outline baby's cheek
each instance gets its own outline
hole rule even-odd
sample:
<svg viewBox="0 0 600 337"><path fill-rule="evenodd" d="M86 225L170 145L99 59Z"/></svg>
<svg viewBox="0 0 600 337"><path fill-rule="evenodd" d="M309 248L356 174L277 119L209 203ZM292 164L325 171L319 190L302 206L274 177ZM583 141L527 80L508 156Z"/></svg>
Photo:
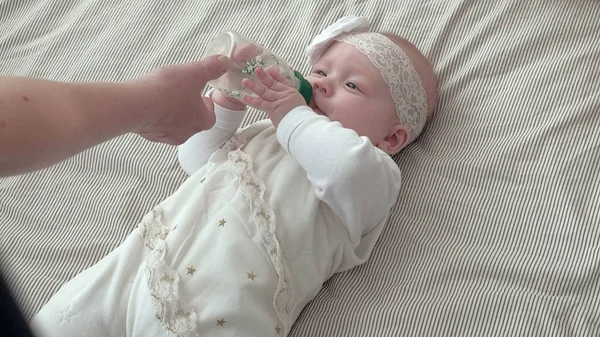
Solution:
<svg viewBox="0 0 600 337"><path fill-rule="evenodd" d="M347 107L343 110L340 110L335 114L338 121L345 127L353 130L362 135L365 129L368 128L368 121L363 117L356 113L356 111L351 107Z"/></svg>

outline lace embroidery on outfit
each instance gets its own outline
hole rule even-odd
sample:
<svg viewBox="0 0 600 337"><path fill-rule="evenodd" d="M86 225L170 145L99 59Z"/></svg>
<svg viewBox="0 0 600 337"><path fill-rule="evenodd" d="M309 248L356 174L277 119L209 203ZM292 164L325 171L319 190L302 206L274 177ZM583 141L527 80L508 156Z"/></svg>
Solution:
<svg viewBox="0 0 600 337"><path fill-rule="evenodd" d="M179 276L175 270L165 262L164 258L166 250L166 237L174 228L169 228L162 223L162 209L158 206L145 216L139 226L146 253L145 266L148 287L151 294L156 316L169 336L179 336L186 337L199 336L197 330L197 316L192 306L179 299ZM241 150L242 143L232 137L224 147L229 150L228 159L232 162L240 181L240 187L250 208L255 223L260 231L263 244L278 275L278 284L273 299L273 305L276 313L284 328L284 336L290 329L290 304L292 299L291 274L280 245L276 235L276 221L274 213L264 199L265 187L263 183L253 172L252 158Z"/></svg>
<svg viewBox="0 0 600 337"><path fill-rule="evenodd" d="M148 288L152 297L152 302L155 310L156 316L160 321L163 328L167 331L169 336L193 337L198 336L196 318L196 313L192 307L179 299L179 276L175 270L165 262L164 257L166 250L166 236L176 227L170 228L165 226L162 222L162 209L158 206L146 215L138 226L141 230L141 234L146 253L145 266Z"/></svg>
<svg viewBox="0 0 600 337"><path fill-rule="evenodd" d="M282 248L276 236L276 219L273 211L264 199L265 187L263 183L255 174L253 170L252 158L241 150L242 143L232 137L224 146L229 150L228 159L233 163L239 178L241 189L249 206L254 220L261 233L262 242L279 277L277 288L273 300L273 305L279 319L284 326L284 336L290 329L290 310L289 306L292 298L291 283L292 279L289 267L285 260Z"/></svg>

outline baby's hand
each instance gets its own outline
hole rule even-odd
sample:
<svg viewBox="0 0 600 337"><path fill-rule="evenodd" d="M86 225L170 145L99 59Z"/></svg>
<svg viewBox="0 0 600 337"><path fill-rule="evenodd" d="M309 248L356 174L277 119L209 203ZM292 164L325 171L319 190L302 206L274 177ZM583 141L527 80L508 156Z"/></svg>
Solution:
<svg viewBox="0 0 600 337"><path fill-rule="evenodd" d="M276 128L286 114L296 107L306 105L306 103L302 95L293 87L291 82L281 76L277 68L273 67L266 71L262 68L257 68L255 73L257 81L255 82L249 79L242 80L242 86L257 95L258 97L243 96L243 102L253 107L266 112L266 113Z"/></svg>

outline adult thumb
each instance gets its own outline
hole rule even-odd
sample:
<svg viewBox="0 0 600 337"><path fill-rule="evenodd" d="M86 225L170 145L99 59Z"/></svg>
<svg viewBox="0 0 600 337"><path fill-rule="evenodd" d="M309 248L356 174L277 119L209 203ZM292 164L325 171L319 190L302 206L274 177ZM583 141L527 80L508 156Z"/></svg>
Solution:
<svg viewBox="0 0 600 337"><path fill-rule="evenodd" d="M200 82L202 86L206 84L209 81L217 78L224 74L228 70L230 66L230 62L229 58L223 55L211 55L201 60L197 61L190 62L188 65L192 73L196 75L196 79Z"/></svg>

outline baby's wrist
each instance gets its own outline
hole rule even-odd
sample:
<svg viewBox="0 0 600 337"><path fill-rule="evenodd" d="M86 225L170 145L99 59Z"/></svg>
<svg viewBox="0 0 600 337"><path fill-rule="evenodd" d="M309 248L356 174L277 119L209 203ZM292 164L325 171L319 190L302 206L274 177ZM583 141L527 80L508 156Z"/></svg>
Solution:
<svg viewBox="0 0 600 337"><path fill-rule="evenodd" d="M214 90L211 94L210 99L216 104L226 109L242 111L246 109L246 105L243 103L228 97L218 90Z"/></svg>
<svg viewBox="0 0 600 337"><path fill-rule="evenodd" d="M273 114L267 114L267 115L271 121L275 129L277 129L279 124L283 118L287 115L287 113L279 114L271 113Z"/></svg>
<svg viewBox="0 0 600 337"><path fill-rule="evenodd" d="M297 105L297 106L290 108L292 109L286 109L282 111L284 112L276 112L269 114L267 114L273 123L274 127L277 129L277 128L283 119L294 110L302 106L307 106L305 105Z"/></svg>

